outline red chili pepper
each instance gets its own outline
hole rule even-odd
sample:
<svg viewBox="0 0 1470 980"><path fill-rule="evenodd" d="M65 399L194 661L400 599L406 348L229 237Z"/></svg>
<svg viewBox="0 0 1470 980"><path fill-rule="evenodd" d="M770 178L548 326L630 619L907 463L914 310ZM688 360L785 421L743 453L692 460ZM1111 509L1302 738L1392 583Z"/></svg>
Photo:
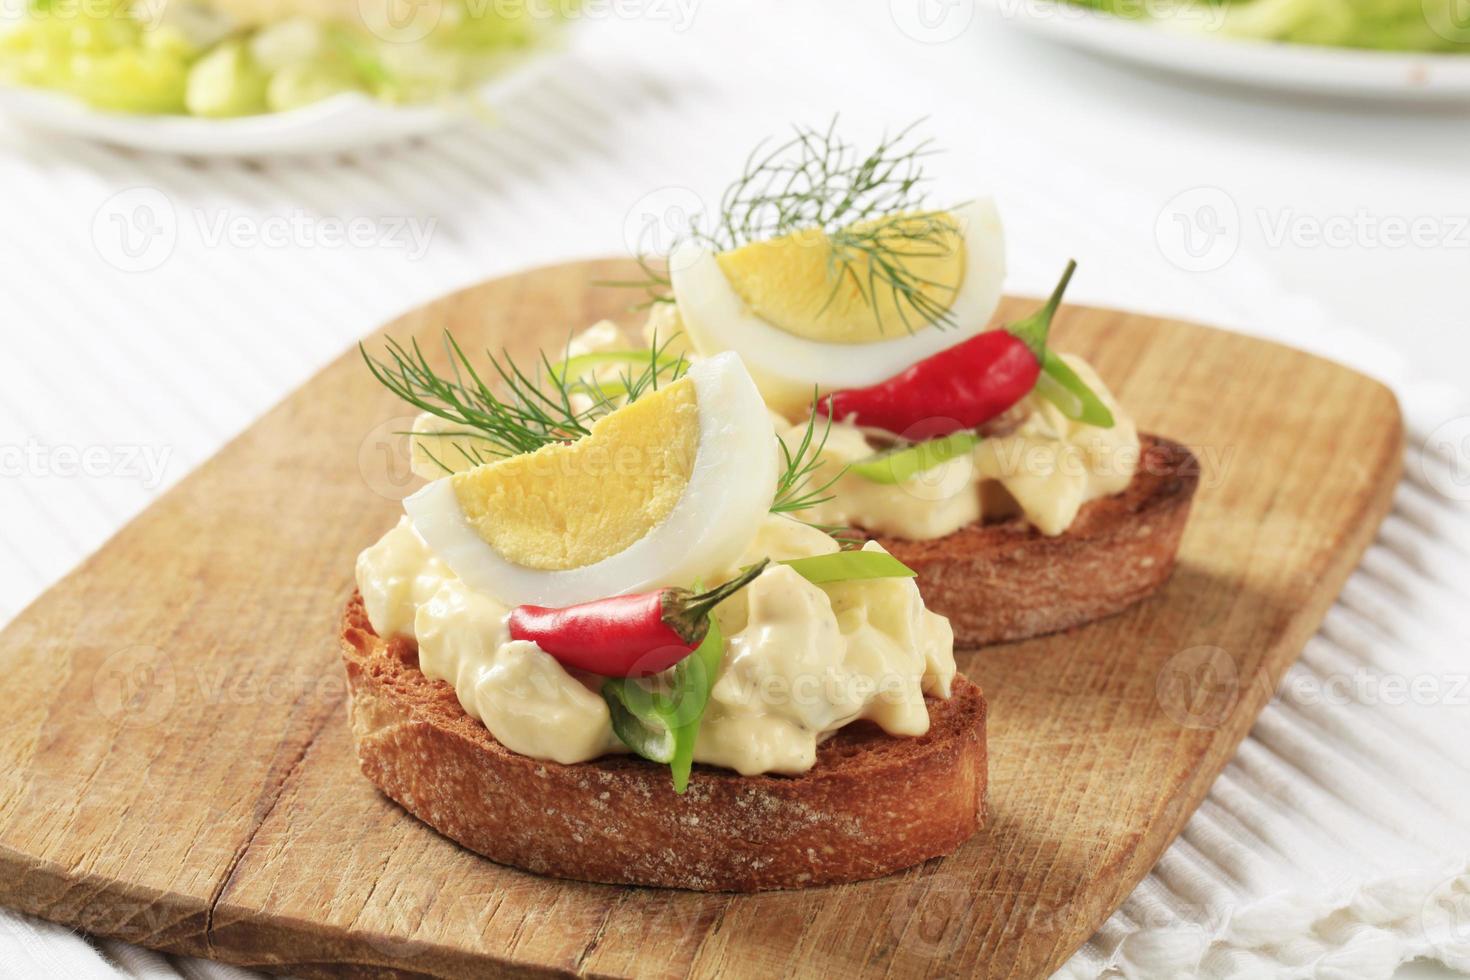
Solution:
<svg viewBox="0 0 1470 980"><path fill-rule="evenodd" d="M987 331L918 362L896 376L869 387L837 391L820 399L816 411L832 418L909 437L935 438L959 431L975 429L1007 410L1033 389L1041 372L1050 324L1077 264L1071 260L1055 289L1041 310L1000 330Z"/></svg>
<svg viewBox="0 0 1470 980"><path fill-rule="evenodd" d="M642 677L658 673L688 656L703 640L709 628L709 614L720 603L754 580L769 563L765 558L739 576L715 588L698 594L683 588L668 588L646 593L605 598L562 608L522 605L511 610L508 621L511 639L532 641L563 665L610 677Z"/></svg>

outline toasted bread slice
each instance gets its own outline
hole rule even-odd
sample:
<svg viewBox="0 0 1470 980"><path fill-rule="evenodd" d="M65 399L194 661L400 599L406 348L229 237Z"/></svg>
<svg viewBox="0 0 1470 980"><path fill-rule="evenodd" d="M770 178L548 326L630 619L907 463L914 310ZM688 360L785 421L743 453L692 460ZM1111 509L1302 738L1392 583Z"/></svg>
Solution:
<svg viewBox="0 0 1470 980"><path fill-rule="evenodd" d="M612 756L571 766L513 754L463 711L450 684L423 675L412 640L382 640L373 631L358 596L353 595L341 625L341 646L351 694L350 714L360 765L370 780L405 809L446 836L492 860L539 873L582 880L718 891L750 891L844 882L880 876L952 851L984 824L986 797L986 704L978 687L957 676L951 699L928 699L931 728L922 738L891 737L864 722L846 727L819 746L816 767L799 777L741 776L729 770L696 765L686 795L674 794L668 768L630 756Z"/></svg>
<svg viewBox="0 0 1470 980"><path fill-rule="evenodd" d="M1186 447L1156 436L1143 435L1140 465L1132 482L1122 493L1085 504L1072 526L1060 536L1046 537L1018 516L998 523L976 523L940 539L915 541L876 536L882 545L916 572L927 607L950 618L957 646L974 647L1044 635L1112 615L1149 596L1169 578L1199 478L1198 461Z"/></svg>

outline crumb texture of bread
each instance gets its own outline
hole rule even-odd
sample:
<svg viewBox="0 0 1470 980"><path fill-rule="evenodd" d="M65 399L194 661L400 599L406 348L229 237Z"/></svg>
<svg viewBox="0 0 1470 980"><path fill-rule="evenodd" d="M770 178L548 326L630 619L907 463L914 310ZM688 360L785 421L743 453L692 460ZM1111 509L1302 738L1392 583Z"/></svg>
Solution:
<svg viewBox="0 0 1470 980"><path fill-rule="evenodd" d="M1072 526L1060 536L1046 537L1018 517L1000 523L971 525L945 537L926 542L876 536L878 542L918 573L918 582L927 607L950 618L957 647L970 648L1040 636L1074 627L1117 613L1153 594L1170 576L1199 478L1199 462L1186 447L1156 436L1143 435L1138 471L1124 492L1085 504Z"/></svg>
<svg viewBox="0 0 1470 980"><path fill-rule="evenodd" d="M421 673L413 641L375 635L355 594L341 624L341 648L349 684L351 725L362 770L375 785L410 813L456 842L492 860L537 873L589 881L717 891L752 891L846 882L878 877L955 850L984 824L986 794L986 704L977 686L957 676L950 699L929 699L930 731L918 738L891 737L865 722L846 727L821 745L816 767L799 777L742 776L728 770L696 765L686 795L674 794L668 769L631 756L611 756L572 766L512 754L463 711L451 686Z"/></svg>

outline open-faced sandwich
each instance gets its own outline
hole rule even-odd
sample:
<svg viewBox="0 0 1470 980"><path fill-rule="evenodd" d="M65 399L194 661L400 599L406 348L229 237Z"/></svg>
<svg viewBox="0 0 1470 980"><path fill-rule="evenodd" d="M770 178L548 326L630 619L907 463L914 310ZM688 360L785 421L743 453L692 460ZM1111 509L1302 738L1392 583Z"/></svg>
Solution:
<svg viewBox="0 0 1470 980"><path fill-rule="evenodd" d="M586 880L718 890L794 887L875 877L951 851L983 824L986 786L985 703L978 688L956 673L949 622L927 609L912 572L877 542L842 542L804 520L831 491L818 480L819 419L784 441L739 355L725 352L691 363L665 350L578 354L526 371L502 354L471 357L449 337L439 365L414 344L364 356L378 379L424 413L412 443L413 466L431 482L406 499L402 521L361 554L341 633L356 747L365 775L408 811L457 842L497 861L537 872Z"/></svg>
<svg viewBox="0 0 1470 980"><path fill-rule="evenodd" d="M801 130L786 144L754 156L724 194L716 218L692 223L667 255L667 268L643 258L651 307L647 332L692 358L737 351L781 424L803 428L813 412L829 421L820 455L833 492L807 518L825 524L851 526L915 569L930 607L950 618L959 645L973 646L1040 635L1113 614L1152 593L1170 574L1199 474L1192 454L1161 436L1141 434L1094 370L1080 358L1049 349L1049 330L1074 264L1039 311L1013 323L994 322L1005 271L1005 244L995 204L986 198L939 210L927 204L922 162L930 148L906 130L867 153L856 152L831 130ZM580 345L612 354L630 345L605 326Z"/></svg>

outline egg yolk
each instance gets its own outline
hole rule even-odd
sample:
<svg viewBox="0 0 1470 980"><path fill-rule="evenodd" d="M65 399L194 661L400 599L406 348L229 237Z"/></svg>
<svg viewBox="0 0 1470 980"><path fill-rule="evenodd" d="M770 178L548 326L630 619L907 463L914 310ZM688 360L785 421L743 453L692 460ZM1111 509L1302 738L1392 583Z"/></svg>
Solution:
<svg viewBox="0 0 1470 980"><path fill-rule="evenodd" d="M540 570L567 570L592 564L626 549L669 517L689 481L699 446L700 419L695 385L685 377L595 421L589 434L572 443L548 445L534 452L482 465L452 476L454 490L465 519L488 545L509 562Z"/></svg>
<svg viewBox="0 0 1470 980"><path fill-rule="evenodd" d="M947 309L962 287L965 269L965 242L956 218L948 212L908 212L856 223L834 237L819 230L800 231L719 254L716 258L732 288L753 313L785 332L819 342L859 344L897 338L931 326L934 319L924 313ZM899 268L911 294L894 290L892 269Z"/></svg>

